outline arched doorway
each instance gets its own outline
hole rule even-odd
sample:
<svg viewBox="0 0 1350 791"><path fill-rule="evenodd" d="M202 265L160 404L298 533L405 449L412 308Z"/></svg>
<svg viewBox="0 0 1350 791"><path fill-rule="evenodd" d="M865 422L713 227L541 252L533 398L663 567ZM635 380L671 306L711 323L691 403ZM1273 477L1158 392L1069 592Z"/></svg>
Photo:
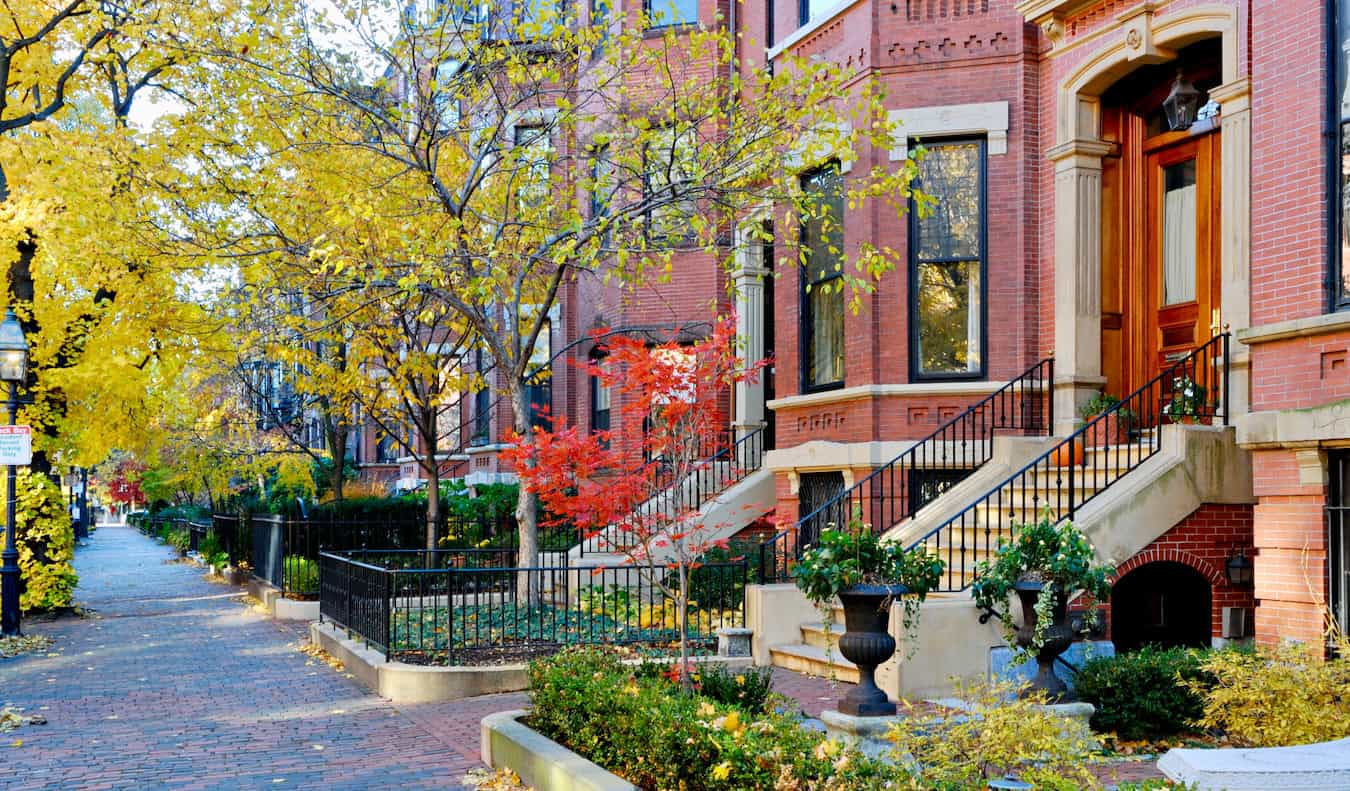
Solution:
<svg viewBox="0 0 1350 791"><path fill-rule="evenodd" d="M1187 337L1205 337L1216 324L1236 332L1250 325L1250 78L1239 68L1246 37L1236 5L1215 3L1178 7L1143 3L1086 37L1066 38L1063 14L1052 10L1034 17L1052 41L1051 62L1062 53L1078 56L1070 70L1057 79L1053 145L1046 152L1054 167L1054 257L1057 432L1072 431L1077 408L1101 388L1120 396L1149 359L1164 361L1189 345ZM1173 171L1170 190L1165 168L1178 162L1155 161L1154 208L1136 200L1131 230L1103 220L1121 209L1104 185L1104 170L1131 153L1125 140L1108 139L1112 99L1119 106L1126 97L1107 94L1146 66L1162 67L1163 79L1174 78L1178 61L1211 70L1215 39L1218 43L1218 84L1204 88L1209 99L1219 104L1217 142L1204 158L1220 162L1217 178L1208 171L1219 201L1209 204L1208 223L1218 227L1217 243L1218 289L1211 288L1207 305L1188 306L1185 316L1168 315L1161 309L1181 306L1157 301L1141 280L1124 280L1125 292L1106 293L1112 273L1103 271L1103 248L1121 243L1116 234L1133 233L1123 240L1152 255L1160 276L1168 270L1159 263L1169 236L1156 229L1153 245L1144 238L1146 213L1165 221L1168 191L1186 191L1191 181L1185 167ZM1156 307L1149 346L1110 347L1131 341L1122 298L1132 298ZM1232 352L1229 409L1234 415L1247 411L1247 353L1240 347ZM1172 197L1173 205L1189 206L1189 195ZM1132 155L1146 157L1142 135ZM1126 372L1123 352L1138 354ZM1185 260L1190 246L1172 246L1183 253L1175 260ZM1116 309L1103 306L1103 298L1116 299ZM1159 150L1172 141L1164 137L1154 142ZM1149 188L1146 171L1137 189ZM1197 72L1196 76L1206 83L1216 78ZM1179 54L1198 44L1203 45L1182 58ZM1197 216L1197 247L1203 242Z"/></svg>
<svg viewBox="0 0 1350 791"><path fill-rule="evenodd" d="M1221 81L1222 41L1217 36L1186 46L1164 63L1141 66L1106 90L1101 97L1101 134L1115 149L1102 163L1101 364L1107 392L1122 397L1150 380L1155 374L1209 340L1222 327L1220 259L1221 150L1218 102L1210 104L1209 94ZM1183 79L1200 92L1201 118L1185 129L1170 128L1162 104L1175 83Z"/></svg>
<svg viewBox="0 0 1350 791"><path fill-rule="evenodd" d="M1168 561L1147 563L1127 573L1114 586L1111 598L1111 626L1113 642L1118 651L1135 650L1145 645L1199 647L1208 647L1211 643L1212 593L1209 581L1199 572L1183 563Z"/></svg>

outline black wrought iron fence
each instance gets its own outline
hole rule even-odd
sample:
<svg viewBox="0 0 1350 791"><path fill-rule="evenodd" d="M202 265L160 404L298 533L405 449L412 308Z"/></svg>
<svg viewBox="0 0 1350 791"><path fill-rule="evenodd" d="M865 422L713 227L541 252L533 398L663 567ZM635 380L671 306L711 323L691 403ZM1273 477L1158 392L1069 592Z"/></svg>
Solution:
<svg viewBox="0 0 1350 791"><path fill-rule="evenodd" d="M243 516L249 528L251 545L251 569L254 576L275 587L288 597L313 597L320 594L318 560L322 551L341 551L386 547L385 552L399 550L426 550L426 523L420 519L391 520L379 519L304 520L270 515ZM437 531L442 547L436 550L437 564L473 566L487 562L514 566L517 551L514 519L504 517L492 525L480 520L443 521ZM500 540L503 546L490 546L494 540Z"/></svg>
<svg viewBox="0 0 1350 791"><path fill-rule="evenodd" d="M994 434L1051 434L1054 422L1052 387L1055 363L1052 357L1040 361L992 393L962 411L915 444L850 487L802 516L793 527L778 533L761 548L760 568L767 581L785 581L800 551L816 542L821 531L831 526L844 526L857 518L877 532L885 532L906 519L991 459Z"/></svg>
<svg viewBox="0 0 1350 791"><path fill-rule="evenodd" d="M1080 508L1161 450L1161 436L1154 428L1165 423L1228 422L1229 334L1218 335L1161 371L1157 376L1090 421L914 543L941 557L947 563L939 591L960 591L974 580L978 559L993 555L1002 540L1010 539L1018 525L1047 515L1055 523L1073 518Z"/></svg>
<svg viewBox="0 0 1350 791"><path fill-rule="evenodd" d="M1332 624L1342 637L1350 638L1350 451L1339 450L1330 452L1328 462L1330 483L1326 509L1326 524L1327 528L1329 601ZM1342 645L1334 634L1329 648L1333 653L1342 651Z"/></svg>
<svg viewBox="0 0 1350 791"><path fill-rule="evenodd" d="M391 658L417 663L466 664L534 656L571 644L637 644L666 647L678 640L678 613L673 599L662 588L676 585L675 571L664 566L575 567L566 564L542 566L446 566L440 553L376 551L323 552L320 557L320 616ZM698 643L713 645L718 628L744 625L744 593L750 567L744 560L702 564L690 577L689 636Z"/></svg>

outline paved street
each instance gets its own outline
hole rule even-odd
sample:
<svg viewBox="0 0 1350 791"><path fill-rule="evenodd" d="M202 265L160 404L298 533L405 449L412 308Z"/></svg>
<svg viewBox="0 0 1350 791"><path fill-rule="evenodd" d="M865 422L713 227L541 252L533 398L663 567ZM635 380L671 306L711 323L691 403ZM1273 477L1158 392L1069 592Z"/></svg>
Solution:
<svg viewBox="0 0 1350 791"><path fill-rule="evenodd" d="M298 650L304 635L302 624L275 622L244 606L236 590L206 581L199 567L170 562L172 551L125 527L102 527L76 557L81 580L77 600L92 612L88 618L29 624L26 632L55 638L57 656L36 655L0 661L0 701L46 716L50 723L0 735L0 788L120 789L457 788L464 773L479 764L478 722L485 713L522 706L524 694L498 695L445 704L393 705ZM815 714L833 694L827 683L782 671L777 687Z"/></svg>

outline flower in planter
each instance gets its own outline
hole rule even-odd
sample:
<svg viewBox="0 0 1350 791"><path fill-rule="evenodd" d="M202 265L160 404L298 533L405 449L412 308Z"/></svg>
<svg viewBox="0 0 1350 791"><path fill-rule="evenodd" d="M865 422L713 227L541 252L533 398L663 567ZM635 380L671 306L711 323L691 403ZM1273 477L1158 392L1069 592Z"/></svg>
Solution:
<svg viewBox="0 0 1350 791"><path fill-rule="evenodd" d="M1023 661L1036 655L1045 642L1045 632L1052 624L1052 612L1057 601L1080 591L1090 597L1090 604L1082 623L1091 625L1095 620L1099 606L1109 598L1111 567L1095 563L1095 550L1083 534L1070 522L1056 523L1047 509L1037 522L1016 526L1014 538L1009 542L1001 542L993 561L983 560L978 565L972 591L977 606L998 616L1005 627L1005 636L1010 646L1017 646L1015 619L1006 604L1019 583L1039 583L1042 587L1036 602L1037 628L1029 644L1018 648L1018 659Z"/></svg>
<svg viewBox="0 0 1350 791"><path fill-rule="evenodd" d="M1199 418L1206 404L1207 390L1196 383L1188 376L1183 375L1172 379L1172 392L1169 402L1163 406L1162 413L1171 420L1181 422Z"/></svg>

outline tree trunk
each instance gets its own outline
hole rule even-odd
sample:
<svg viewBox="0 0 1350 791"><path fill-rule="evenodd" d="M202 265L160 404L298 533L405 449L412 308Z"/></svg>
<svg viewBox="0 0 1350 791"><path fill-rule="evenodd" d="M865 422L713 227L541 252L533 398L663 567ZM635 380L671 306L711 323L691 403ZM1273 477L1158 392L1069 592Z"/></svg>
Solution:
<svg viewBox="0 0 1350 791"><path fill-rule="evenodd" d="M32 264L35 259L39 242L30 232L28 238L19 242L17 246L18 255L11 263L9 271L9 287L14 304L28 306L31 315L21 320L21 326L30 343L34 342L41 330L31 312L35 297L35 284L32 273ZM45 475L59 485L59 478L54 473L51 462L45 450L35 446L29 468L33 473ZM54 389L45 395L45 399L55 414L64 414L64 395L58 390ZM29 364L26 382L21 384L29 396L37 391L38 373L35 367ZM43 422L34 421L34 434L45 435L50 427Z"/></svg>
<svg viewBox="0 0 1350 791"><path fill-rule="evenodd" d="M692 693L692 684L689 671L688 620L688 569L682 555L678 560L679 595L677 602L677 611L680 646L680 654L681 682L683 690L687 693Z"/></svg>
<svg viewBox="0 0 1350 791"><path fill-rule="evenodd" d="M422 466L427 478L426 536L426 549L428 553L428 563L434 567L438 546L438 529L440 512L439 469L437 454L438 444L436 434L435 410L432 410L429 421L423 420L423 439L424 453Z"/></svg>
<svg viewBox="0 0 1350 791"><path fill-rule="evenodd" d="M533 568L539 565L537 518L537 498L521 482L515 511L518 524L518 542L517 565L521 568ZM527 448L533 448L533 437L530 424L530 407L524 382L514 377L510 385L510 394L513 411L513 426L519 441ZM517 583L517 597L530 606L538 605L542 601L541 574L519 571Z"/></svg>
<svg viewBox="0 0 1350 791"><path fill-rule="evenodd" d="M330 482L334 501L340 502L344 497L346 449L349 431L344 425L335 422L332 429L329 450L334 462Z"/></svg>

